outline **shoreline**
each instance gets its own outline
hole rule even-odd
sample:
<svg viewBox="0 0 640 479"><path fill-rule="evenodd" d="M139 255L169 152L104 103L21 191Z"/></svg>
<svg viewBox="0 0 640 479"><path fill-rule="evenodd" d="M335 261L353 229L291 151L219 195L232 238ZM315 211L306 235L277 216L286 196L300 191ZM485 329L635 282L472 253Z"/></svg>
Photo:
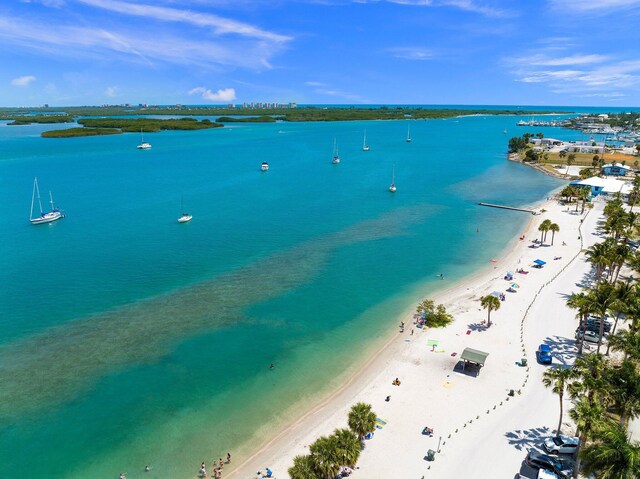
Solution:
<svg viewBox="0 0 640 479"><path fill-rule="evenodd" d="M276 463L283 463L282 456L289 456L289 466L294 455L305 454L308 444L321 435L330 433L335 427L343 427L346 423L346 413L351 405L357 401L353 398L375 380L379 373L401 354L406 344L404 339L411 333L400 334L396 325L403 321L408 325L412 324L415 307L418 301L427 297L444 304L455 317L457 309L454 304L457 300L463 300L475 284L482 284L501 279L504 273L502 270L516 261L520 247L524 243L517 237L512 237L505 246L504 254L497 257L497 264L491 263L474 270L451 284L440 289L432 290L430 295L421 295L401 313L390 322L389 333L384 339L363 350L363 356L354 362L354 370L343 379L340 387L320 397L301 415L282 427L280 431L240 463L235 464L225 477L232 478L254 477L256 470L264 469L267 465L280 477L287 476L286 472ZM540 218L532 215L523 225L524 236L529 239L537 236L534 226ZM526 206L532 208L541 209L557 201L542 199ZM322 434L318 434L309 441L302 440L310 435L304 431L327 429ZM335 417L340 410L345 410L340 422L327 421L327 417ZM252 449L250 445L255 445L255 441L249 441L239 450ZM454 327L456 321L443 330ZM428 330L437 333L442 329ZM278 455L272 451L284 452ZM332 427L325 427L330 422Z"/></svg>
<svg viewBox="0 0 640 479"><path fill-rule="evenodd" d="M524 162L518 153L508 153L507 158L510 161L524 165L532 168L548 176L555 178L569 181L575 177L573 176L555 172L549 170L543 167L538 164L534 164L526 162Z"/></svg>

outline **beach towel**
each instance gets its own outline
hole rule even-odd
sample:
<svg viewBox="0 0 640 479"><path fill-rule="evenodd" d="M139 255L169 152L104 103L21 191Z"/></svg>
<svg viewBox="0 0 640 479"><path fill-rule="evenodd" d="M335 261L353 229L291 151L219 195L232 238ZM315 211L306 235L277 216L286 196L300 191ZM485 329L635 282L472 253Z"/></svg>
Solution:
<svg viewBox="0 0 640 479"><path fill-rule="evenodd" d="M380 418L376 418L375 425L375 427L378 429L382 429L386 424L388 422Z"/></svg>
<svg viewBox="0 0 640 479"><path fill-rule="evenodd" d="M430 339L427 340L427 345L430 346L438 346L438 340Z"/></svg>

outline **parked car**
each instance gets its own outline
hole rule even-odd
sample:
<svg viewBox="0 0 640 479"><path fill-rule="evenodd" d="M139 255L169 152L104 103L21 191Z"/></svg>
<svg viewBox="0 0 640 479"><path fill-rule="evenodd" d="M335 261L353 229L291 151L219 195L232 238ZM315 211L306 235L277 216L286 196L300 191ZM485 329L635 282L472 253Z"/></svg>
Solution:
<svg viewBox="0 0 640 479"><path fill-rule="evenodd" d="M587 329L592 328L596 328L599 332L601 321L598 317L597 319L588 318L586 322ZM606 320L604 322L604 332L608 333L610 332L612 327L612 323Z"/></svg>
<svg viewBox="0 0 640 479"><path fill-rule="evenodd" d="M544 448L548 453L553 454L574 454L578 447L579 441L578 437L561 436L553 437L549 437L545 439L543 444Z"/></svg>
<svg viewBox="0 0 640 479"><path fill-rule="evenodd" d="M594 343L598 343L599 339L599 334L593 331L591 331L587 330L584 334L584 341ZM583 335L583 331L579 329L577 329L575 334L575 338L576 340L580 340L581 339Z"/></svg>
<svg viewBox="0 0 640 479"><path fill-rule="evenodd" d="M544 364L551 364L552 360L551 349L549 345L545 344L540 344L538 349L536 353L539 363Z"/></svg>
<svg viewBox="0 0 640 479"><path fill-rule="evenodd" d="M562 478L567 479L571 477L574 469L574 462L569 460L545 454L534 450L530 450L526 457L525 462L528 466L537 469L545 469L550 471Z"/></svg>

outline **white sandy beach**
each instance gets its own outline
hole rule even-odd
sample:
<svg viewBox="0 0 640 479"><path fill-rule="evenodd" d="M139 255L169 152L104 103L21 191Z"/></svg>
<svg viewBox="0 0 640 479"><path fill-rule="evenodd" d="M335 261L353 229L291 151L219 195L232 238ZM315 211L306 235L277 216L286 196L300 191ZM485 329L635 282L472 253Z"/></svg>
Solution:
<svg viewBox="0 0 640 479"><path fill-rule="evenodd" d="M438 304L443 302L456 321L445 329L416 330L411 336L413 317L397 318L398 324L403 318L408 327L404 333L398 333L336 394L293 424L252 457L241 458L227 477L247 479L269 466L278 479L286 478L294 456L308 453L308 444L340 427L345 427L348 409L358 401L368 402L386 425L369 440L352 478L415 477L514 477L519 472L535 477L521 465L528 448L554 432L558 418L558 398L542 386L541 377L546 367L536 363L535 350L544 341L552 346L555 362L572 362L575 351L573 332L576 326L575 313L565 306L567 296L580 290L579 285L591 268L580 251L597 241L594 233L603 208L600 202L584 217L555 201L549 201L540 206L548 211L532 218L523 241L514 239L512 248L485 270L432 297ZM455 372L454 368L465 346L490 353L478 377ZM479 298L494 291L505 291L514 281L520 286L515 293L505 292L507 298L492 316L493 325L487 329L484 323L488 314L479 305ZM538 225L547 218L561 226L553 244L531 249L533 239L539 238ZM434 462L427 462L424 457L429 449L437 450L440 443L440 450ZM522 268L530 273L516 274L513 281L506 281L504 274ZM532 268L533 260L540 258L548 263L541 269ZM421 435L425 425L435 430L433 437ZM528 368L518 364L522 357L528 358ZM428 339L439 341L435 348L427 344ZM401 386L392 386L391 381L400 378ZM508 394L512 388L516 393L512 398Z"/></svg>

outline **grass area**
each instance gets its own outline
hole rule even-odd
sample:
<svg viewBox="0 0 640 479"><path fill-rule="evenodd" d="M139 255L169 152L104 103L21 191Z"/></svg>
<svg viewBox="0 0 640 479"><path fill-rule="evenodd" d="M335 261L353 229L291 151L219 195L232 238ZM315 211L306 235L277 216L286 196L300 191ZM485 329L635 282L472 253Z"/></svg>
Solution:
<svg viewBox="0 0 640 479"><path fill-rule="evenodd" d="M605 163L616 162L620 163L625 160L627 166L634 167L634 162L639 161L640 165L640 156L624 155L620 153L607 153L603 156ZM591 167L594 155L593 153L575 153L575 159L572 165L580 166ZM540 159L540 164L558 164L567 165L567 157L561 159L557 152L547 152L548 156L548 160Z"/></svg>

